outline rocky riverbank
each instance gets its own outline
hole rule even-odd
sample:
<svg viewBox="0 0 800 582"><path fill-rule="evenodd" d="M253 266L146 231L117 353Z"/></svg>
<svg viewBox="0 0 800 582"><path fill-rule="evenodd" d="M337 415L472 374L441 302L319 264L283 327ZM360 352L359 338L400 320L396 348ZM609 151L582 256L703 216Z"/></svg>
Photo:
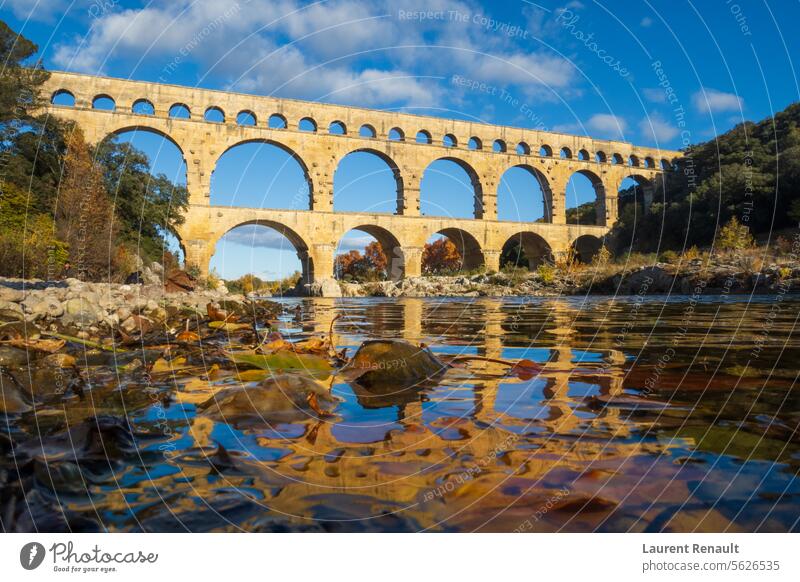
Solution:
<svg viewBox="0 0 800 582"><path fill-rule="evenodd" d="M659 264L627 268L615 265L589 266L566 270L553 268L532 272L522 271L456 276L411 277L398 281L359 283L338 282L332 279L311 285L306 290L309 295L329 297L477 297L582 295L587 294L643 295L664 294L694 294L791 293L800 291L800 263L787 261L771 263L758 270L744 269L732 259L728 261L705 262L697 259L680 265ZM247 297L228 292L224 285L211 289L171 292L157 278L141 284L90 283L72 279L53 282L0 278L0 323L17 321L33 324L40 329L63 331L82 337L103 337L106 331L113 329L129 335L142 332L144 328L162 328L179 312L206 312L208 303L244 307Z"/></svg>
<svg viewBox="0 0 800 582"><path fill-rule="evenodd" d="M28 280L0 278L0 322L22 322L53 331L69 331L80 337L95 337L104 328L119 329L130 334L143 328L155 328L161 326L177 312L189 310L205 313L207 304L223 301L243 303L245 299L242 295L229 294L224 286L211 290L168 292L163 283L123 284L83 282L77 279L68 279L61 281Z"/></svg>
<svg viewBox="0 0 800 582"><path fill-rule="evenodd" d="M800 265L796 262L771 263L756 271L739 266L735 260L709 263L698 259L679 265L664 264L630 267L613 265L601 266L585 266L567 270L549 269L532 272L504 272L466 276L432 276L407 278L399 281L356 283L329 281L311 286L311 294L330 297L431 297L442 296L465 297L494 296L536 296L606 294L626 295L681 294L691 295L699 291L705 294L720 293L787 293L800 291Z"/></svg>

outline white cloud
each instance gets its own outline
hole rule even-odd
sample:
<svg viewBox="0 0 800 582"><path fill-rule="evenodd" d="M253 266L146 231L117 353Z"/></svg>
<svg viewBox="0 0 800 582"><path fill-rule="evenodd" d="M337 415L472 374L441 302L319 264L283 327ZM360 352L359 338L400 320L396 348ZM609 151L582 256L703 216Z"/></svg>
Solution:
<svg viewBox="0 0 800 582"><path fill-rule="evenodd" d="M642 92L646 100L647 100L653 103L657 103L662 104L667 102L666 95L663 89L659 88L643 88Z"/></svg>
<svg viewBox="0 0 800 582"><path fill-rule="evenodd" d="M612 114L600 113L591 116L586 124L588 128L605 136L614 136L621 137L624 133L627 127L625 120Z"/></svg>
<svg viewBox="0 0 800 582"><path fill-rule="evenodd" d="M276 230L257 225L248 225L234 229L225 234L222 240L226 243L231 243L248 247L256 247L287 250L294 250L292 243L283 235Z"/></svg>
<svg viewBox="0 0 800 582"><path fill-rule="evenodd" d="M30 20L46 22L51 22L55 20L57 15L59 17L68 6L67 0L5 0L2 4L2 8L11 10L16 17L21 20ZM71 9L83 9L89 0L76 0Z"/></svg>
<svg viewBox="0 0 800 582"><path fill-rule="evenodd" d="M646 28L650 27L653 23L653 19L649 17L645 17L641 19L640 24L641 27Z"/></svg>
<svg viewBox="0 0 800 582"><path fill-rule="evenodd" d="M653 114L648 117L643 118L639 123L639 128L644 139L650 141L658 143L668 142L678 135L679 131L676 127L664 120L658 114Z"/></svg>
<svg viewBox="0 0 800 582"><path fill-rule="evenodd" d="M744 106L742 98L735 94L708 88L703 88L692 95L692 100L693 104L698 111L702 113L715 113L727 111L734 111L738 110Z"/></svg>
<svg viewBox="0 0 800 582"><path fill-rule="evenodd" d="M564 59L551 54L521 50L518 42L479 25L451 20L409 21L399 18L397 4L389 0L335 0L307 5L297 0L220 0L212 3L189 0L152 0L146 8L121 10L96 18L85 38L76 38L57 47L53 59L58 68L102 74L114 63L133 59L169 73L160 81L169 82L176 68L193 66L201 76L237 89L289 97L328 100L371 106L428 106L442 102L446 81L454 74L505 87L513 84L522 95L569 94L576 79L575 71ZM402 6L407 12L417 8L472 15L482 10L474 4L455 0L410 0Z"/></svg>

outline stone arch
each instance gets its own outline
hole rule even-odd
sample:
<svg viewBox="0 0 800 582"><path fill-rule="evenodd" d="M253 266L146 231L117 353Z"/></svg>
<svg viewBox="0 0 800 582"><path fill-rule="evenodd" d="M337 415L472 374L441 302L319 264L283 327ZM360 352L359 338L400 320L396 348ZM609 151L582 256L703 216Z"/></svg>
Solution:
<svg viewBox="0 0 800 582"><path fill-rule="evenodd" d="M604 151L598 150L595 154L595 161L598 163L606 163L607 161L607 157Z"/></svg>
<svg viewBox="0 0 800 582"><path fill-rule="evenodd" d="M546 175L531 164L516 164L506 169L498 182L498 193L497 191L498 206L500 203L500 190L504 177L508 171L514 168L520 168L529 173L538 184L541 190L543 207L543 213L542 218L544 222L553 223L553 193Z"/></svg>
<svg viewBox="0 0 800 582"><path fill-rule="evenodd" d="M653 158L648 156L644 158L644 166L645 168L654 169L655 167L655 163L653 159Z"/></svg>
<svg viewBox="0 0 800 582"><path fill-rule="evenodd" d="M631 154L628 159L628 165L631 167L640 167L640 161L637 155Z"/></svg>
<svg viewBox="0 0 800 582"><path fill-rule="evenodd" d="M396 163L390 156L383 152L373 148L364 147L356 149L348 152L339 159L334 175L334 185L335 183L335 172L338 171L341 164L349 155L356 153L364 153L372 155L384 162L388 166L392 173L396 186L396 195L397 199L396 214L402 214L405 193L404 192L404 185L401 171ZM334 201L336 193L334 190Z"/></svg>
<svg viewBox="0 0 800 582"><path fill-rule="evenodd" d="M397 127L392 127L388 133L387 136L390 141L401 141L399 142L405 141L405 133L401 128Z"/></svg>
<svg viewBox="0 0 800 582"><path fill-rule="evenodd" d="M312 209L313 193L313 184L308 166L301 156L291 148L280 142L271 139L255 138L238 141L227 146L217 157L214 163L214 169L212 172L212 179L221 159L230 151L240 146L248 144L265 144L277 147L291 157L299 166L303 173L303 176L307 184L309 201L307 209Z"/></svg>
<svg viewBox="0 0 800 582"><path fill-rule="evenodd" d="M104 141L115 138L121 134L128 132L137 132L137 131L154 133L172 143L179 151L186 164L186 157L184 147L179 143L168 133L158 128L142 124L135 124L133 125L125 125L115 129L106 134L100 141Z"/></svg>
<svg viewBox="0 0 800 582"><path fill-rule="evenodd" d="M573 155L571 149L565 146L560 149L560 157L563 159L572 159Z"/></svg>
<svg viewBox="0 0 800 582"><path fill-rule="evenodd" d="M519 155L530 155L531 152L530 147L526 142L522 141L517 144L516 149L516 153Z"/></svg>
<svg viewBox="0 0 800 582"><path fill-rule="evenodd" d="M440 161L453 162L466 173L469 179L473 194L474 208L473 217L478 219L483 218L484 209L483 208L483 189L477 171L469 164L465 161L457 157L451 156L444 156L431 161L426 167L422 174L423 181L426 173L432 164ZM420 194L420 203L422 203L422 188Z"/></svg>
<svg viewBox="0 0 800 582"><path fill-rule="evenodd" d="M642 203L643 209L646 212L652 204L656 189L654 182L650 179L640 174L628 174L621 178L617 188L618 197L623 191L623 185L627 179L634 181L634 191L631 198L623 200L621 196L618 202L620 210L625 205L629 203Z"/></svg>
<svg viewBox="0 0 800 582"><path fill-rule="evenodd" d="M285 116L279 113L273 113L268 119L268 127L272 129L288 129L288 122Z"/></svg>
<svg viewBox="0 0 800 582"><path fill-rule="evenodd" d="M224 112L221 107L215 106L209 106L204 113L204 120L211 123L224 123L226 118Z"/></svg>
<svg viewBox="0 0 800 582"><path fill-rule="evenodd" d="M370 124L363 124L359 129L359 136L363 138L373 139L377 137L377 132L374 126Z"/></svg>
<svg viewBox="0 0 800 582"><path fill-rule="evenodd" d="M458 147L458 141L455 135L451 133L447 133L443 138L442 143L444 147L448 147L453 148Z"/></svg>
<svg viewBox="0 0 800 582"><path fill-rule="evenodd" d="M508 238L502 247L501 260L501 267L509 264L509 258L512 266L526 267L533 270L543 263L548 263L553 261L553 252L551 247L541 235L528 231L524 231L515 234ZM515 254L513 248L521 249L521 253L516 253L517 261L513 261ZM502 264L502 259L506 259L506 263ZM528 264L520 264L519 261L522 261Z"/></svg>
<svg viewBox="0 0 800 582"><path fill-rule="evenodd" d="M255 219L234 224L225 229L222 233L213 240L208 258L209 263L214 253L214 249L219 241L227 234L233 230L240 227L252 225L264 226L275 230L287 238L294 247L301 264L304 283L312 283L315 278L315 267L312 254L309 246L305 240L296 231L285 225L279 222L269 220Z"/></svg>
<svg viewBox="0 0 800 582"><path fill-rule="evenodd" d="M298 123L298 129L301 131L305 131L315 133L317 132L318 126L315 120L311 117L306 116L301 119Z"/></svg>
<svg viewBox="0 0 800 582"><path fill-rule="evenodd" d="M493 143L493 148L492 148L495 153L507 153L507 146L506 142L502 139L496 139Z"/></svg>
<svg viewBox="0 0 800 582"><path fill-rule="evenodd" d="M152 102L145 98L140 98L133 102L131 109L132 113L139 115L149 115L151 116L155 114L155 108Z"/></svg>
<svg viewBox="0 0 800 582"><path fill-rule="evenodd" d="M237 113L236 120L237 125L244 126L257 126L257 116L253 111L249 110L243 110Z"/></svg>
<svg viewBox="0 0 800 582"><path fill-rule="evenodd" d="M191 119L191 110L187 104L183 103L175 103L170 106L168 113L168 118L187 119Z"/></svg>
<svg viewBox="0 0 800 582"><path fill-rule="evenodd" d="M481 139L473 135L468 141L467 148L470 150L475 150L475 151L483 149L483 144Z"/></svg>
<svg viewBox="0 0 800 582"><path fill-rule="evenodd" d="M580 149L577 156L579 161L589 161L590 156L589 155L588 151L585 149Z"/></svg>
<svg viewBox="0 0 800 582"><path fill-rule="evenodd" d="M611 158L611 163L614 165L619 165L623 164L623 159L622 155L618 153L614 153Z"/></svg>
<svg viewBox="0 0 800 582"><path fill-rule="evenodd" d="M567 185L567 195L572 184L573 176L580 175L588 179L589 183L595 194L594 206L595 214L594 224L601 226L605 225L606 194L604 185L599 175L589 170L579 170L571 175ZM578 223L585 224L585 223L570 221L568 218L567 223L577 224Z"/></svg>
<svg viewBox="0 0 800 582"><path fill-rule="evenodd" d="M591 262L603 246L603 241L599 238L595 236L586 234L587 235L581 235L572 242L571 247L575 259L581 263L587 264Z"/></svg>
<svg viewBox="0 0 800 582"><path fill-rule="evenodd" d="M427 144L432 144L432 137L430 132L424 129L417 131L415 139L416 143Z"/></svg>
<svg viewBox="0 0 800 582"><path fill-rule="evenodd" d="M401 245L397 237L386 228L376 225L362 224L350 228L347 232L354 230L362 231L376 239L381 247L388 261L387 270L388 279L393 280L401 280L405 275L405 254Z"/></svg>
<svg viewBox="0 0 800 582"><path fill-rule="evenodd" d="M54 105L64 107L75 107L76 101L74 94L68 90L64 89L58 89L52 93L50 102ZM64 103L60 103L57 101L65 101Z"/></svg>
<svg viewBox="0 0 800 582"><path fill-rule="evenodd" d="M92 109L99 110L116 111L116 103L114 99L110 95L106 94L99 94L94 96L92 100Z"/></svg>
<svg viewBox="0 0 800 582"><path fill-rule="evenodd" d="M347 135L347 128L344 122L336 120L329 124L328 130L329 134L336 135Z"/></svg>
<svg viewBox="0 0 800 582"><path fill-rule="evenodd" d="M539 155L542 157L552 157L553 155L553 151L551 146L547 144L542 144L540 147L539 151Z"/></svg>
<svg viewBox="0 0 800 582"><path fill-rule="evenodd" d="M484 253L478 240L470 233L462 229L456 228L445 228L435 233L445 237L451 241L457 248L462 258L462 270L469 271L477 269L485 265Z"/></svg>

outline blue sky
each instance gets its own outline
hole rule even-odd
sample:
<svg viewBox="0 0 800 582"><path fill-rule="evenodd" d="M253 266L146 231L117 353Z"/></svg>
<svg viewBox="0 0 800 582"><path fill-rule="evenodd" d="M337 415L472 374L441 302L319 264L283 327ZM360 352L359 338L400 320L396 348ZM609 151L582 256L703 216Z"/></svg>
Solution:
<svg viewBox="0 0 800 582"><path fill-rule="evenodd" d="M792 28L800 16L799 2L742 0L610 2L476 2L461 0L396 1L180 0L141 2L105 0L0 0L0 14L10 25L38 43L48 68L404 111L606 137L666 148L707 140L746 119L760 120L798 99L798 81L790 56L800 54L800 41ZM219 162L212 186L212 203L295 207L302 198L302 178L290 160L266 145L233 152ZM228 278L251 270L263 276L284 275L298 266L295 257L278 236L260 231L234 231L220 244L213 265ZM336 209L393 211L393 184L388 168L371 156L352 156L336 171ZM423 184L423 213L463 216L473 208L470 193L458 168L439 164L427 170ZM541 215L541 200L531 177L515 171L502 180L499 203L501 218L531 220ZM180 156L158 141L139 134L131 139L149 154L158 170L181 179ZM593 193L582 183L568 192L568 207L591 199ZM344 241L346 249L364 243L363 235Z"/></svg>

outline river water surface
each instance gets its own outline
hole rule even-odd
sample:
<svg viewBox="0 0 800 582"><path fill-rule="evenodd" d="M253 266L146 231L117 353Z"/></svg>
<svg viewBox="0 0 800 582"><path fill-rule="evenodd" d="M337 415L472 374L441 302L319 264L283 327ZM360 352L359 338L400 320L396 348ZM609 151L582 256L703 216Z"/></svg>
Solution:
<svg viewBox="0 0 800 582"><path fill-rule="evenodd" d="M796 332L800 300L783 297L673 297L669 298L357 299L287 299L282 332L288 340L326 332L335 316L336 344L352 353L365 338L398 338L427 344L437 354L469 354L507 360L528 359L542 366L540 373L510 377L504 365L478 360L447 374L438 384L411 391L381 393L334 381L332 389L342 400L330 418L260 426L235 426L199 415L196 406L221 386L211 377L174 377L170 397L126 410L135 428L167 437L141 443L142 455L86 480L85 490L59 496L60 503L75 514L87 516L116 531L797 531L800 512L800 433L800 397L796 385L800 356L800 340ZM100 400L91 404L100 414L108 403Z"/></svg>

